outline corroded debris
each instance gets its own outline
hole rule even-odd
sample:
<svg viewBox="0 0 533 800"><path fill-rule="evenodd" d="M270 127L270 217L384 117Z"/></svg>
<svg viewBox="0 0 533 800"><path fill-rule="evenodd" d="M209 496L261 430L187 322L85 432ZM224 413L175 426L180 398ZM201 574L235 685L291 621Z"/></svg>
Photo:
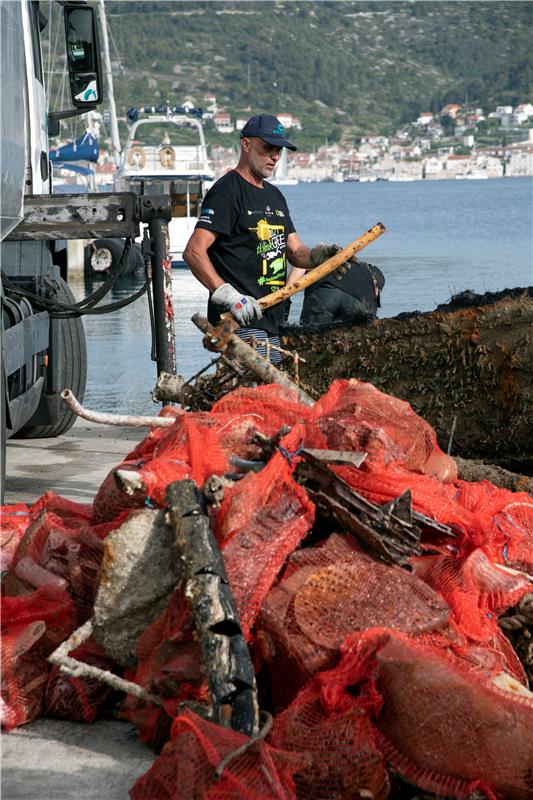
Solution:
<svg viewBox="0 0 533 800"><path fill-rule="evenodd" d="M368 325L338 325L323 329L294 326L287 328L282 338L282 345L306 358L300 368L301 379L321 395L334 379L354 377L370 382L382 390L410 402L414 409L435 428L441 447L446 450L454 418L457 418L452 454L471 459L481 459L505 465L518 472L527 471L533 464L533 447L530 433L533 414L533 288L477 296L467 291L433 312L402 314L394 318L378 320Z"/></svg>
<svg viewBox="0 0 533 800"><path fill-rule="evenodd" d="M333 527L337 526L353 535L364 549L378 559L389 564L408 565L411 557L422 553L421 533L429 530L446 538L453 539L454 535L449 527L441 525L419 513L413 511L411 505L411 494L409 490L385 506L377 506L358 493L345 481L331 470L327 463L316 456L317 451L303 449L302 454L303 461L297 466L296 475L317 507L317 512ZM328 463L335 464L335 456Z"/></svg>
<svg viewBox="0 0 533 800"><path fill-rule="evenodd" d="M533 477L517 474L496 465L484 463L480 461L464 459L457 457L455 459L458 469L458 477L463 480L468 481L475 481L488 480L496 486L514 491L527 492L533 496Z"/></svg>

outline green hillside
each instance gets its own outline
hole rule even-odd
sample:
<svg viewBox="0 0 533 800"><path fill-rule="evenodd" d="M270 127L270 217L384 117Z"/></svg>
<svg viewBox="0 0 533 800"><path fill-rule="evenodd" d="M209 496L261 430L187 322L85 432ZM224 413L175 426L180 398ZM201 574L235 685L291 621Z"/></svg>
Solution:
<svg viewBox="0 0 533 800"><path fill-rule="evenodd" d="M291 112L301 119L304 130L293 138L302 148L330 139L352 138L363 132L387 133L424 110L438 110L446 102L470 101L483 107L531 100L533 85L533 49L531 45L533 6L530 2L277 2L132 2L124 0L106 3L112 45L111 58L121 66L114 73L118 115L133 105L180 103L186 95L201 107L205 95L216 94L218 106L233 113L249 114L260 111Z"/></svg>

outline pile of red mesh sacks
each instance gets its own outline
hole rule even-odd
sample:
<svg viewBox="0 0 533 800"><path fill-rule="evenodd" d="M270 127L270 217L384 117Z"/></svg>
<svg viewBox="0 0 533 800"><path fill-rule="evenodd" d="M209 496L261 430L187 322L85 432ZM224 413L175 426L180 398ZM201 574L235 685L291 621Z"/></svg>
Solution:
<svg viewBox="0 0 533 800"><path fill-rule="evenodd" d="M119 469L135 471L143 491L123 492L111 472L100 488L91 508L45 494L34 506L4 506L3 565L4 571L2 719L7 730L46 713L91 722L106 699L107 687L89 680L65 678L47 666L48 654L91 614L105 535L141 507L164 507L167 484L188 477L201 486L209 476L236 472L230 458L257 459L256 431L272 438L284 424L291 429L261 472L249 472L227 489L220 506L209 511L252 655L263 704L275 716L269 735L231 760L219 776L214 774L224 757L247 741L244 735L209 722L181 704L208 700L200 655L184 593L178 586L161 616L145 629L137 645L137 668L127 676L164 700L161 708L127 696L123 714L137 725L140 737L160 751L151 768L131 789L132 800L190 800L194 798L341 798L410 796L407 785L441 797L532 798L533 794L533 703L522 664L498 625L498 617L533 590L533 500L529 495L457 480L454 462L439 449L433 430L406 404L356 380L335 382L313 408L300 405L291 390L275 385L234 391L207 412L189 413L170 407L161 413L176 417L173 427L154 430L129 454ZM356 492L381 505L411 489L414 509L454 530L454 538L424 543L428 553L412 559L411 570L378 562L340 527L329 531L316 525L314 504L293 476L301 447L368 452L362 467L331 466ZM92 639L72 655L109 670L115 666Z"/></svg>

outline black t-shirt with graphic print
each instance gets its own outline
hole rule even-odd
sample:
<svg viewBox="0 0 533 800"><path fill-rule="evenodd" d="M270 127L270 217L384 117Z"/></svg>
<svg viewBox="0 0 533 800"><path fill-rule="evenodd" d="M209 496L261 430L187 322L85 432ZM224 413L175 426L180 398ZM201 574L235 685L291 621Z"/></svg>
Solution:
<svg viewBox="0 0 533 800"><path fill-rule="evenodd" d="M286 241L289 234L295 231L284 196L276 187L266 182L261 190L254 186L232 170L217 181L207 193L203 201L201 214L196 227L210 230L219 234L207 253L222 279L244 294L259 298L283 287L287 279ZM277 336L279 323L283 316L283 303L265 311L263 318L253 322L253 326ZM209 300L208 309L208 320L213 324L219 321L219 313Z"/></svg>

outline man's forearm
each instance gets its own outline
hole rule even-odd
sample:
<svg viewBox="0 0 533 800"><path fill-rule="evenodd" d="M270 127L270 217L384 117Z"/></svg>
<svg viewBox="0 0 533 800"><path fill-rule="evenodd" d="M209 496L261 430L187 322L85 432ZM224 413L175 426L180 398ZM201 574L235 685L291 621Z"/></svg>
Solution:
<svg viewBox="0 0 533 800"><path fill-rule="evenodd" d="M300 244L297 248L287 253L289 261L294 267L306 270L311 267L310 260L310 255L311 249L302 244Z"/></svg>
<svg viewBox="0 0 533 800"><path fill-rule="evenodd" d="M287 280L286 286L293 284L305 275L307 270L303 268L293 267Z"/></svg>

